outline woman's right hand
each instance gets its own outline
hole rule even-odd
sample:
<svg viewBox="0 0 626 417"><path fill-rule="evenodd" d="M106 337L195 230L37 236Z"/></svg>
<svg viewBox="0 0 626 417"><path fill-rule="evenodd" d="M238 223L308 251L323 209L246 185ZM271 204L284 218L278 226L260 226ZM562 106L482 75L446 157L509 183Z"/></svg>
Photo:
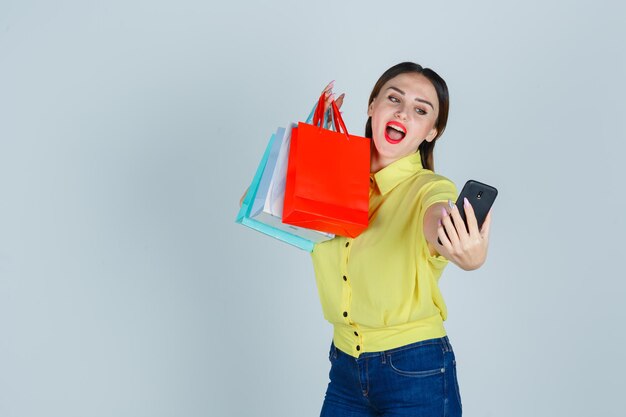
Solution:
<svg viewBox="0 0 626 417"><path fill-rule="evenodd" d="M333 100L334 100L337 107L339 110L341 107L346 93L343 93L335 100L335 96L331 89L334 87L334 79L324 88L323 93L325 93L326 99L324 105L324 112L326 112L330 107Z"/></svg>

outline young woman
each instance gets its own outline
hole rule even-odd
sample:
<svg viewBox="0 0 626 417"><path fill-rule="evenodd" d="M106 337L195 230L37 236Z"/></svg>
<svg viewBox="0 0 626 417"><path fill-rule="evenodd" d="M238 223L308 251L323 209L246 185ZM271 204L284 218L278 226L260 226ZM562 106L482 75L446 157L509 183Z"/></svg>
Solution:
<svg viewBox="0 0 626 417"><path fill-rule="evenodd" d="M437 283L449 260L464 270L480 268L486 259L491 216L489 212L480 231L471 205L466 201L467 230L455 205L458 189L445 177L434 173L433 150L447 123L449 104L446 82L432 70L409 61L390 67L377 81L370 95L365 135L372 140L370 179L369 225L357 238L338 237L316 245L311 253L324 317L335 327L329 354L331 364L330 379L321 412L321 417L392 416L448 417L461 416L461 402L456 373L455 356L443 325L448 313ZM334 98L331 82L326 88L326 109ZM340 106L344 98L343 93L335 102Z"/></svg>
<svg viewBox="0 0 626 417"><path fill-rule="evenodd" d="M461 416L461 402L457 380L455 356L443 325L448 313L437 283L448 260L465 270L478 269L486 260L491 213L480 231L472 208L466 201L467 231L454 202L458 194L455 185L445 177L434 173L433 156L434 145L446 127L449 105L446 82L432 70L413 63L405 62L388 69L375 84L369 99L366 136L372 139L371 159L369 227L356 238L339 237L316 245L311 255L324 316L335 327L329 355L331 364L330 379L321 412L322 416L342 417L347 416ZM331 83L325 90L329 103L334 97ZM343 95L336 100L339 105L343 102Z"/></svg>

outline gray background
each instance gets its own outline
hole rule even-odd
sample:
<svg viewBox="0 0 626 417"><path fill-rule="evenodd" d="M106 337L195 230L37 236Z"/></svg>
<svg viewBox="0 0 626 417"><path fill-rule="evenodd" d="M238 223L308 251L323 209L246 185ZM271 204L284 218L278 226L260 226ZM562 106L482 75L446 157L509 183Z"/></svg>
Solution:
<svg viewBox="0 0 626 417"><path fill-rule="evenodd" d="M449 307L448 331L457 355L465 416L623 416L624 280L624 123L626 11L621 2L576 1L370 2L223 2L191 1L45 2L0 0L0 416L318 416L328 379L327 353L333 331L323 318L308 254L234 223L239 198L250 181L271 132L278 126L303 118L326 83L335 78L337 93L347 92L343 113L350 131L362 135L369 92L381 72L402 60L412 60L434 68L447 80L451 93L450 123L435 153L436 170L461 186L469 177L491 183L501 190L494 209L489 261L478 271L465 272L450 264L440 282Z"/></svg>

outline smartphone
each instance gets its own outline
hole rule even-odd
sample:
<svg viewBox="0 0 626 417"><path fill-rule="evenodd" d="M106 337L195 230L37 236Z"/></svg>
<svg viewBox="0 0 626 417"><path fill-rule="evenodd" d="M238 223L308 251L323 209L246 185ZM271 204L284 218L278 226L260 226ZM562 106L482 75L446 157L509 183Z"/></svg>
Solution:
<svg viewBox="0 0 626 417"><path fill-rule="evenodd" d="M479 230L480 230L490 209L492 206L497 196L498 192L495 187L473 180L468 180L465 184L456 202L456 204L467 231L467 221L464 206L464 198L467 198L472 206L477 220ZM441 244L439 237L438 239L439 244ZM452 221L454 225L454 221L451 216ZM444 228L444 232L448 235Z"/></svg>

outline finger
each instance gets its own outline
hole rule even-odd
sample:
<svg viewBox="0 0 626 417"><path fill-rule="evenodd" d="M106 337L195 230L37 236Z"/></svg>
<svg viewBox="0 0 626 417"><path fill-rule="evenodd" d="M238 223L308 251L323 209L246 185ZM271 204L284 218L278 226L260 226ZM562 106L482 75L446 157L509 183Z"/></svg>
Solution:
<svg viewBox="0 0 626 417"><path fill-rule="evenodd" d="M438 223L437 234L439 239L440 245L447 249L450 253L452 247L449 239L445 232L444 226L443 225L440 218Z"/></svg>
<svg viewBox="0 0 626 417"><path fill-rule="evenodd" d="M239 204L240 206L241 207L244 200L248 192L249 188L250 187L248 187L241 197L240 200Z"/></svg>
<svg viewBox="0 0 626 417"><path fill-rule="evenodd" d="M343 103L345 95L345 93L342 93L335 101L337 108L340 109Z"/></svg>
<svg viewBox="0 0 626 417"><path fill-rule="evenodd" d="M491 219L491 212L492 210L490 209L486 217L481 229L480 234L483 239L488 239L490 231Z"/></svg>
<svg viewBox="0 0 626 417"><path fill-rule="evenodd" d="M450 243L453 247L459 245L460 241L457 232L449 214L448 213L445 208L442 207L442 215L441 222L445 228L445 232L448 234Z"/></svg>
<svg viewBox="0 0 626 417"><path fill-rule="evenodd" d="M335 98L335 94L330 93L332 94L328 95L324 103L324 112L326 112L330 107L332 102Z"/></svg>
<svg viewBox="0 0 626 417"><path fill-rule="evenodd" d="M464 209L466 217L467 222L467 226L469 230L469 235L475 236L479 233L478 224L473 207L469 201L465 196L464 199Z"/></svg>
<svg viewBox="0 0 626 417"><path fill-rule="evenodd" d="M330 106L330 105L332 94L332 89L334 85L335 80L333 80L325 87L322 93L324 94L324 108L323 106L324 113Z"/></svg>
<svg viewBox="0 0 626 417"><path fill-rule="evenodd" d="M469 237L465 224L461 216L457 206L450 200L448 200L448 204L450 209L450 217L453 219L455 228L460 241L466 241Z"/></svg>
<svg viewBox="0 0 626 417"><path fill-rule="evenodd" d="M333 80L324 88L323 92L326 93L332 92L332 89L334 85L335 80Z"/></svg>

